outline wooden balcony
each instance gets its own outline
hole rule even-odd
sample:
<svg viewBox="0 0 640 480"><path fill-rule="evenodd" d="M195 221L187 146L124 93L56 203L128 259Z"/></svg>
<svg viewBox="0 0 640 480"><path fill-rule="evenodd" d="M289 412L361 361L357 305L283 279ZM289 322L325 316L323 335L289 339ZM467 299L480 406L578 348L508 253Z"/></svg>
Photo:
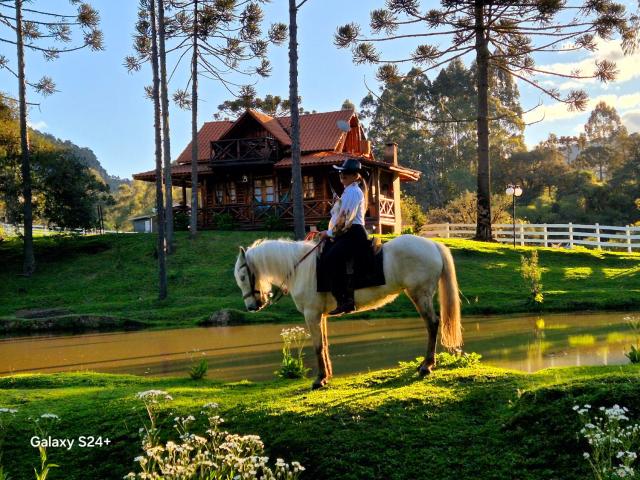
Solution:
<svg viewBox="0 0 640 480"><path fill-rule="evenodd" d="M211 149L210 162L216 165L227 165L236 163L249 164L273 163L279 160L279 148L278 143L275 139L263 137L263 138L228 139L211 142Z"/></svg>
<svg viewBox="0 0 640 480"><path fill-rule="evenodd" d="M394 203L394 199L386 197L380 195L379 214L380 218L385 219L395 219Z"/></svg>
<svg viewBox="0 0 640 480"><path fill-rule="evenodd" d="M227 214L232 217L235 225L241 229L257 229L262 227L267 219L277 218L281 220L284 226L293 226L293 202L273 202L271 203L229 204L199 209L198 224L203 228L212 228L215 223L215 216L221 214ZM322 220L328 220L330 216L331 202L327 200L304 200L303 205L306 224L314 224Z"/></svg>

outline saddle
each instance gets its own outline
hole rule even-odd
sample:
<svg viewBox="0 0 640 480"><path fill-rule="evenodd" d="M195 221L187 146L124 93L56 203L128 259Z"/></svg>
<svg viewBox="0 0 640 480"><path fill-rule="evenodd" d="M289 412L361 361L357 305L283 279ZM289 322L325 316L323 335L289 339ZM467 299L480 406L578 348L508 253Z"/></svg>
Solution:
<svg viewBox="0 0 640 480"><path fill-rule="evenodd" d="M350 279L349 283L354 290L371 287L384 285L386 283L384 275L383 264L383 251L379 238L374 238L369 240L370 248L366 248L346 264L346 272ZM317 292L331 292L331 273L327 267L323 260L330 248L330 244L326 243L321 254L316 259Z"/></svg>

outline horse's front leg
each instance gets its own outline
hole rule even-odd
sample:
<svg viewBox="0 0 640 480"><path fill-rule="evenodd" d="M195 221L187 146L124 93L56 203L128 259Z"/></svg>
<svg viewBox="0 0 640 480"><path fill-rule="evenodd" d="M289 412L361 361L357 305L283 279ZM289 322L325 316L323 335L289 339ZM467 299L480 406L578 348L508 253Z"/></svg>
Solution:
<svg viewBox="0 0 640 480"><path fill-rule="evenodd" d="M331 364L328 353L328 346L326 340L326 321L323 329L323 316L319 311L307 311L305 313L305 321L310 331L317 359L318 369L318 375L312 386L313 389L321 388L327 384L331 375Z"/></svg>

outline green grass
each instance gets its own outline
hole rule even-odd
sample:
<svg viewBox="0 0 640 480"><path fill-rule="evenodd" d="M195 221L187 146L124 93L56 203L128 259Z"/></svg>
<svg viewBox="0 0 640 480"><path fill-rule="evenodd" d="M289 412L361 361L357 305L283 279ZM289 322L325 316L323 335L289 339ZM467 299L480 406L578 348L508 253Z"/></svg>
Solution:
<svg viewBox="0 0 640 480"><path fill-rule="evenodd" d="M197 414L206 402L219 402L226 429L236 433L261 435L270 456L300 461L308 468L303 478L312 479L513 479L532 480L546 479L581 480L590 478L590 471L581 454L589 447L578 439L579 422L572 405L588 403L595 407L617 404L629 407L633 421L640 420L640 368L635 366L553 369L527 374L483 366L437 370L424 381L416 377L413 362L393 369L335 379L326 390L309 391L309 380L224 384L209 380L159 379L87 373L13 376L0 379L0 406L20 409L9 430L3 463L14 480L33 478L33 468L38 460L37 450L29 446L32 429L27 417L37 417L46 411L61 416L60 424L51 433L56 437L76 438L81 435L110 437L111 445L95 449L49 450L50 460L61 466L50 474L52 480L118 479L134 467L133 458L140 453L138 431L144 417L136 392L153 388L167 390L175 399L162 407L163 430L171 435L171 419L177 415Z"/></svg>
<svg viewBox="0 0 640 480"><path fill-rule="evenodd" d="M72 315L113 317L121 323L110 322L116 328L126 319L157 327L192 326L222 308L245 310L232 271L239 245L247 245L257 238L283 236L279 233L253 232L221 232L202 232L194 242L184 232L177 235L177 253L169 259L169 299L157 301L156 261L154 257L155 238L150 235L108 235L76 238L52 236L35 239L37 270L32 278L21 277L21 245L16 239L0 243L0 319L15 319L15 312L23 309L66 308ZM640 305L640 254L539 248L539 264L543 267L544 309L550 311L613 309L637 309ZM530 311L533 307L527 302L529 295L519 273L521 256L532 249L527 247L513 248L509 246L451 239L444 241L453 251L461 290L464 296L463 314L509 313ZM249 321L298 321L302 318L286 296L280 303L256 314L246 315ZM358 318L414 316L416 310L403 295L399 300L379 311L362 314Z"/></svg>

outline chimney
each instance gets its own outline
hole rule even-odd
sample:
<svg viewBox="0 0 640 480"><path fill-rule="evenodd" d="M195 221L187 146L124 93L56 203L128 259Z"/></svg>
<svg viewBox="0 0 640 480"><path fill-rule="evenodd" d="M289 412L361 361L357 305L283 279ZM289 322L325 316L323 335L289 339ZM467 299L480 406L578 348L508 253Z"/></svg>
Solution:
<svg viewBox="0 0 640 480"><path fill-rule="evenodd" d="M385 144L384 155L383 160L388 163L398 166L398 161L397 154L398 150L397 143L393 142L389 142Z"/></svg>

